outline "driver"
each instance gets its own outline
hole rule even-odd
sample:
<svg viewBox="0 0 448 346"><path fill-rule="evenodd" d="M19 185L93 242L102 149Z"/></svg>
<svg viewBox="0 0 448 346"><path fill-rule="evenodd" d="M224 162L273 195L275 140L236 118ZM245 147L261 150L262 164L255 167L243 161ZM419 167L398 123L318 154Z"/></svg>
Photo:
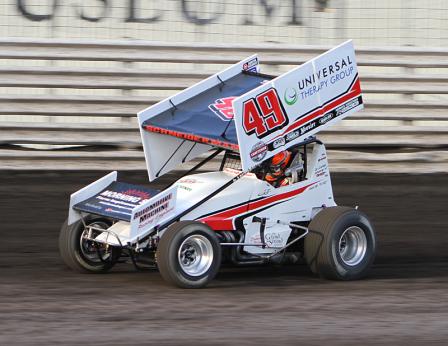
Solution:
<svg viewBox="0 0 448 346"><path fill-rule="evenodd" d="M265 180L275 187L285 186L289 184L289 181L285 174L286 169L290 163L292 155L287 149L273 156L271 160L269 165L268 172L265 176Z"/></svg>

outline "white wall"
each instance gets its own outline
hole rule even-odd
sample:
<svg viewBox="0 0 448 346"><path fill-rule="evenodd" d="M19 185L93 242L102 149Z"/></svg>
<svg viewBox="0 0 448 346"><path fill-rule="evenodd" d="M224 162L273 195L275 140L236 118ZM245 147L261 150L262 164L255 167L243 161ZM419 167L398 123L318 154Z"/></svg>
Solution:
<svg viewBox="0 0 448 346"><path fill-rule="evenodd" d="M162 1L152 0L0 0L0 37L52 38L121 39L126 38L178 42L279 42L303 44L335 44L346 38L354 38L358 46L387 45L448 46L448 0L329 0L325 11L316 11L318 0L169 0Z"/></svg>

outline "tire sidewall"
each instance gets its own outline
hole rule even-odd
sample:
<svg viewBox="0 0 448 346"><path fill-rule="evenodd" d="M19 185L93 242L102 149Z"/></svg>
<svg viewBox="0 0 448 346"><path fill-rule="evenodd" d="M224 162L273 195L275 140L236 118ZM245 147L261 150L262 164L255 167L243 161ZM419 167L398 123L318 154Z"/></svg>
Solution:
<svg viewBox="0 0 448 346"><path fill-rule="evenodd" d="M217 237L209 227L201 223L192 223L187 225L180 230L176 232L171 241L169 248L169 264L170 269L176 277L182 287L202 287L214 278L219 270L221 262L221 248ZM205 237L211 244L213 251L213 259L209 269L203 274L199 276L192 276L186 273L181 267L178 257L178 252L181 245L184 241L184 240L193 235L200 235Z"/></svg>
<svg viewBox="0 0 448 346"><path fill-rule="evenodd" d="M331 245L327 247L327 251L330 251L329 258L331 258L337 274L342 280L351 280L363 277L374 261L376 246L376 240L372 225L365 215L357 210L354 210L344 214L334 223L330 237ZM349 266L343 261L339 251L339 240L345 230L352 226L359 227L365 234L367 241L367 247L365 255L361 262L353 266Z"/></svg>
<svg viewBox="0 0 448 346"><path fill-rule="evenodd" d="M77 222L69 226L68 227L68 233L67 237L68 243L67 245L69 250L74 258L75 261L86 270L90 272L98 273L108 271L115 263L117 259L116 252L112 247L111 250L111 254L112 258L107 260L104 262L94 262L85 257L82 253L81 248L80 241L82 234L84 231L84 226L81 221L77 221ZM107 220L92 217L84 221L88 224L99 223L103 223L108 224Z"/></svg>

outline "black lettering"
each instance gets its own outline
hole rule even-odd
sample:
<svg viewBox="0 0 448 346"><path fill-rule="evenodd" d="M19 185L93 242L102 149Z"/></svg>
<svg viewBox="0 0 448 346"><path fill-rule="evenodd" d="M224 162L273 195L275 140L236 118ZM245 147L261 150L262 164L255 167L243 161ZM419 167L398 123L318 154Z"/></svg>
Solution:
<svg viewBox="0 0 448 346"><path fill-rule="evenodd" d="M253 9L257 4L257 3L263 7L265 16L269 20L270 20L272 16L276 6L268 4L268 0L254 0L250 3L247 3L245 7L246 8L244 12L246 15L242 23L244 25L254 25L253 17L254 15Z"/></svg>
<svg viewBox="0 0 448 346"><path fill-rule="evenodd" d="M325 11L325 10L328 6L328 0L315 0L316 6L316 11L321 12Z"/></svg>
<svg viewBox="0 0 448 346"><path fill-rule="evenodd" d="M82 20L85 20L91 22L98 22L102 19L106 17L109 11L109 5L108 0L96 0L99 1L103 4L103 8L102 12L100 16L94 17L88 16L84 14L84 10L77 9L78 15Z"/></svg>
<svg viewBox="0 0 448 346"><path fill-rule="evenodd" d="M197 5L200 4L202 5L202 2L197 0L191 1L196 5L196 9L192 11L190 1L186 0L181 0L181 7L183 15L189 22L199 25L205 25L214 22L218 19L220 15L224 13L225 7L225 2L223 1L218 3L218 8L214 11L215 15L208 18L200 18L197 12ZM211 12L213 11L208 11Z"/></svg>
<svg viewBox="0 0 448 346"><path fill-rule="evenodd" d="M56 10L58 6L58 0L53 0L52 11L50 14L36 14L32 13L27 9L26 0L17 0L17 8L20 13L26 18L29 20L34 21L38 21L36 22L47 20L51 20L55 14Z"/></svg>
<svg viewBox="0 0 448 346"><path fill-rule="evenodd" d="M347 56L348 64L351 65L352 63L351 58L350 60L350 56Z"/></svg>
<svg viewBox="0 0 448 346"><path fill-rule="evenodd" d="M336 69L336 72L340 70L340 65L338 61L337 62L336 61L334 65Z"/></svg>
<svg viewBox="0 0 448 346"><path fill-rule="evenodd" d="M302 15L301 17L302 9L302 0L291 0L291 9L292 7L291 16L291 20L285 24L289 25L302 25Z"/></svg>
<svg viewBox="0 0 448 346"><path fill-rule="evenodd" d="M137 12L136 5L138 0L129 0L129 5L128 10L129 10L128 14L128 18L124 21L126 22L137 23L151 23L156 22L160 20L162 16L162 11L159 11L158 13L151 17L141 18L137 16Z"/></svg>
<svg viewBox="0 0 448 346"><path fill-rule="evenodd" d="M333 65L329 65L329 70L330 74L331 74L335 73L333 71Z"/></svg>
<svg viewBox="0 0 448 346"><path fill-rule="evenodd" d="M309 76L309 77L305 79L305 86L307 86L311 84L312 84L313 80L313 78L312 78L313 76Z"/></svg>

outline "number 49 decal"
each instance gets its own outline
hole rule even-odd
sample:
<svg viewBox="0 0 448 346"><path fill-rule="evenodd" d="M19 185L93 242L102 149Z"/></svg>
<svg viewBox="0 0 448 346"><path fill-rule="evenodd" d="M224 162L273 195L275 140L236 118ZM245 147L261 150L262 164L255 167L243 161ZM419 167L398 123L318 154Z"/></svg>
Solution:
<svg viewBox="0 0 448 346"><path fill-rule="evenodd" d="M288 123L288 119L275 89L271 88L255 97L248 100L243 103L243 127L247 135L255 133L258 138L262 138L284 126Z"/></svg>

